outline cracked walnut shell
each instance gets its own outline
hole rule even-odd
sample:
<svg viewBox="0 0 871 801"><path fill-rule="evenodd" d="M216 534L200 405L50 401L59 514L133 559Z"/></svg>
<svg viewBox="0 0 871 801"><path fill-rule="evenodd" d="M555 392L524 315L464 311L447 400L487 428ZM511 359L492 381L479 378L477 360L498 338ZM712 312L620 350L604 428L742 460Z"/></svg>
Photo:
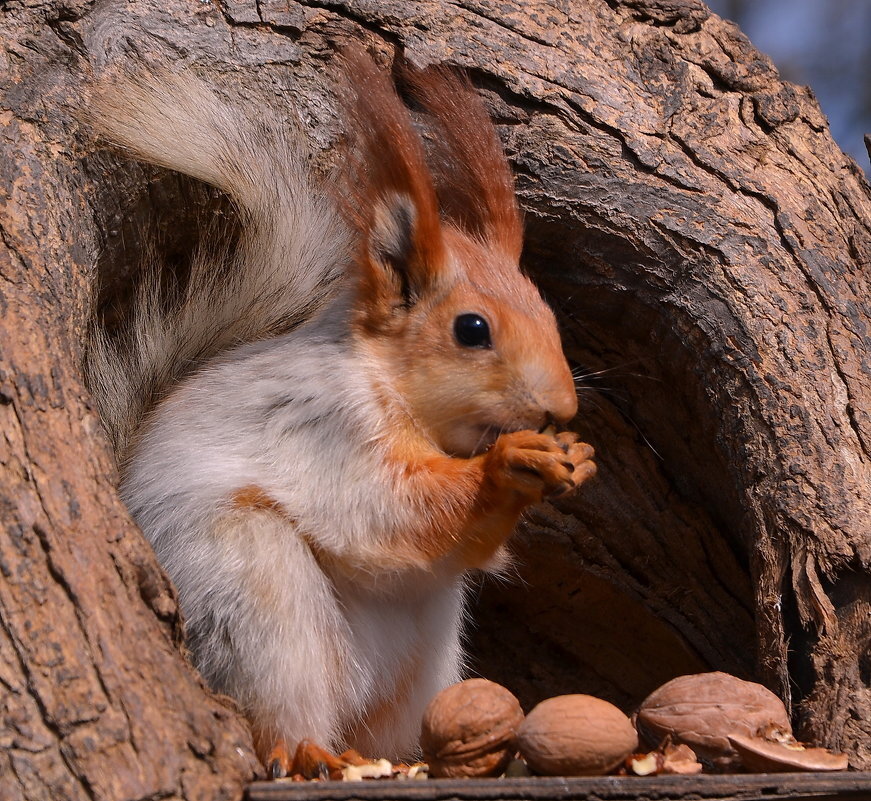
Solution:
<svg viewBox="0 0 871 801"><path fill-rule="evenodd" d="M699 758L725 770L733 769L740 766L740 759L728 736L734 734L752 736L761 729L772 725L791 733L790 721L782 701L773 693L761 685L743 680L721 671L683 676L671 680L653 692L639 707L635 719L639 734L654 747L667 737L690 746Z"/></svg>
<svg viewBox="0 0 871 801"><path fill-rule="evenodd" d="M516 730L524 718L518 701L505 687L484 679L470 679L446 688L432 699L423 716L420 745L433 777L464 777L500 775L514 755Z"/></svg>
<svg viewBox="0 0 871 801"><path fill-rule="evenodd" d="M798 742L792 736L778 737L761 732L753 737L736 734L730 735L728 739L740 756L745 767L751 771L767 773L772 772L817 772L847 770L848 766L848 757L844 754L836 753L823 748L810 747Z"/></svg>

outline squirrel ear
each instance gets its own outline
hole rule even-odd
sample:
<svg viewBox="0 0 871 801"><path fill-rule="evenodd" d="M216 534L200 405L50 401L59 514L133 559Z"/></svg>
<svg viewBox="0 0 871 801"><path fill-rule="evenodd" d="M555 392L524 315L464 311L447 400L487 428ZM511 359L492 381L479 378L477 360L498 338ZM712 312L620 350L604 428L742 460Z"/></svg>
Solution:
<svg viewBox="0 0 871 801"><path fill-rule="evenodd" d="M347 158L348 170L345 184L349 193L345 207L350 222L359 232L363 250L360 256L360 314L372 327L384 324L396 308L411 304L439 281L445 268L444 248L438 202L421 141L413 126L408 110L398 96L388 73L380 68L361 49L349 48L340 55L345 74L341 96L349 129L354 145Z"/></svg>
<svg viewBox="0 0 871 801"><path fill-rule="evenodd" d="M404 270L413 252L415 227L417 215L412 199L405 194L392 193L387 197L375 203L372 209L368 245L370 258L398 270Z"/></svg>
<svg viewBox="0 0 871 801"><path fill-rule="evenodd" d="M388 306L392 309L411 306L427 293L438 280L441 271L438 264L431 264L434 255L430 248L420 248L420 215L411 197L404 193L390 192L375 202L370 211L370 222L366 238L362 281L368 306ZM374 298L380 298L383 303L373 304ZM436 258L441 261L439 253Z"/></svg>

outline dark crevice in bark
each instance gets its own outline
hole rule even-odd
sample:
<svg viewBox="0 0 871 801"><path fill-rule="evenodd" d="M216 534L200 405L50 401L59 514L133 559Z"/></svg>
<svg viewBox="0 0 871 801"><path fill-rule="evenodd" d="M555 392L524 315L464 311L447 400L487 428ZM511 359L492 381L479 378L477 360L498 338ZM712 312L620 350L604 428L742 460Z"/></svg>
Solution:
<svg viewBox="0 0 871 801"><path fill-rule="evenodd" d="M326 0L322 2L315 0L304 0L303 6L317 8L333 13L337 19L346 20L352 22L378 39L384 40L394 46L398 54L402 56L404 52L404 41L402 36L394 30L389 23L380 22L364 15L352 12L348 6L342 3L330 2Z"/></svg>
<svg viewBox="0 0 871 801"><path fill-rule="evenodd" d="M20 674L29 693L30 698L39 712L40 722L55 740L51 746L47 745L42 751L52 750L57 753L70 777L89 799L96 801L93 789L84 777L80 775L74 760L70 758L62 746L66 735L50 713L41 694L34 685L31 674L31 662L25 648L18 642L5 621L2 621L9 634L9 641L16 658ZM22 787L26 787L24 782L20 780Z"/></svg>
<svg viewBox="0 0 871 801"><path fill-rule="evenodd" d="M472 4L458 0L448 0L447 5L451 5L465 10L470 12L476 16L486 20L500 29L505 31L514 36L540 46L547 47L551 47L552 43L536 37L513 26L496 17L485 13L480 4Z"/></svg>

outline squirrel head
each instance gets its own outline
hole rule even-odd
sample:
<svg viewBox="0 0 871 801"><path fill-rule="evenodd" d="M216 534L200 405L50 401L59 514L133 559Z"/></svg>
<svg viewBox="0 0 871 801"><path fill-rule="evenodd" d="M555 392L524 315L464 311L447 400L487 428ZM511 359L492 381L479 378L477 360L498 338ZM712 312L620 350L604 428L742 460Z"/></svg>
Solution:
<svg viewBox="0 0 871 801"><path fill-rule="evenodd" d="M577 398L571 373L563 353L554 315L518 265L523 235L510 169L484 106L467 79L441 68L406 75L416 99L430 117L432 141L428 154L389 78L365 55L353 52L345 56L354 91L348 112L359 144L351 174L349 216L359 235L357 287L353 315L354 332L375 360L386 403L404 413L439 448L456 456L470 456L487 448L502 432L543 428L550 423L567 423L577 412Z"/></svg>

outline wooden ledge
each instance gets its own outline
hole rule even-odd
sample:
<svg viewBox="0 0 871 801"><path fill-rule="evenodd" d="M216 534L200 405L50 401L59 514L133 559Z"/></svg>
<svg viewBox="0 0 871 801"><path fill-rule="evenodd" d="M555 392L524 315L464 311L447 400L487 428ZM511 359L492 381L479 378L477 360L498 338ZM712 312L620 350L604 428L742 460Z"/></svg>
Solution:
<svg viewBox="0 0 871 801"><path fill-rule="evenodd" d="M848 799L871 801L871 772L840 772L834 773L748 774L643 777L597 777L567 778L545 777L502 779L333 782L259 782L249 785L246 796L247 801L549 801L744 801L842 801Z"/></svg>

